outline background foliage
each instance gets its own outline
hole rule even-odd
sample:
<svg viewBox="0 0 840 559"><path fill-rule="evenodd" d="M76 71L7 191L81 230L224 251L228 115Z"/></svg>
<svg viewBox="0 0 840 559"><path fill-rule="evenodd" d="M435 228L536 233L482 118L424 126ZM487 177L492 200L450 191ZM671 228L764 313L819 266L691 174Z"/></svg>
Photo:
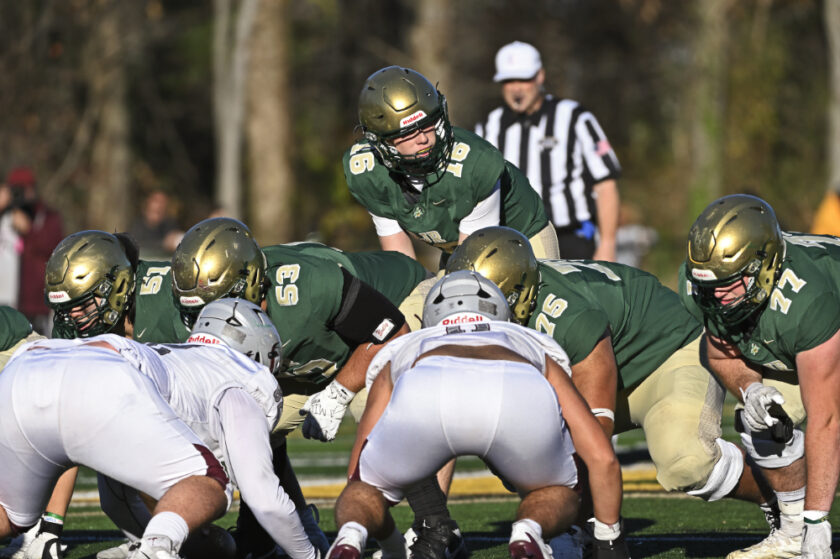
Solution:
<svg viewBox="0 0 840 559"><path fill-rule="evenodd" d="M448 96L453 123L469 128L501 100L492 79L494 51L515 38L534 43L542 52L550 92L580 100L597 115L625 168L620 187L623 200L636 209L640 221L658 230L661 239L644 265L672 285L688 226L702 207L720 194L754 192L775 206L786 229L806 230L828 183L829 55L823 3L816 0L510 0L427 0L423 2L360 0L216 0L212 3L192 1L37 0L0 3L0 107L4 107L0 136L0 172L18 164L34 166L47 199L63 211L68 228L127 228L145 191L163 187L179 201L179 219L185 228L219 206L218 119L214 115L214 84L231 77L214 73L214 55L238 48L233 38L214 52L214 30L224 12L235 20L248 2L257 2L254 32L245 33L247 94L243 127L262 101L280 109L277 127L289 129L281 142L250 132L241 144L242 152L270 154L242 158L235 187L243 203L238 215L254 227L262 243L300 240L310 235L346 250L378 247L369 217L347 193L340 157L357 136L355 106L364 77L387 64L406 65L425 73ZM292 179L259 174L266 158L288 163ZM253 78L277 72L282 88L261 88ZM262 28L276 43L257 43L258 26L272 22L277 25ZM274 58L261 57L267 44L283 46ZM283 184L283 197L267 197L265 191ZM270 211L268 218L254 214L259 206Z"/></svg>

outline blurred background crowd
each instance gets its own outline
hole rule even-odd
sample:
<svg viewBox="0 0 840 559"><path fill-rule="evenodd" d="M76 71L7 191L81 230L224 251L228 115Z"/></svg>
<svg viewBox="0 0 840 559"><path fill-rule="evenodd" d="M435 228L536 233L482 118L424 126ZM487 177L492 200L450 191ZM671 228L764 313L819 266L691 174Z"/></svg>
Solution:
<svg viewBox="0 0 840 559"><path fill-rule="evenodd" d="M840 212L840 2L821 0L426 0L422 2L359 0L135 0L35 0L0 3L0 108L0 178L0 303L15 305L37 323L43 313L43 264L61 236L86 228L132 232L148 259L170 255L185 228L210 215L231 215L247 222L262 245L313 238L348 251L379 248L369 215L348 194L340 156L358 137L356 106L362 82L375 70L394 63L421 71L448 97L452 123L470 129L501 101L493 79L495 51L510 40L528 41L542 52L546 92L579 100L597 116L622 164L619 251L673 287L691 221L710 200L732 192L755 193L774 205L785 229L838 232Z"/></svg>

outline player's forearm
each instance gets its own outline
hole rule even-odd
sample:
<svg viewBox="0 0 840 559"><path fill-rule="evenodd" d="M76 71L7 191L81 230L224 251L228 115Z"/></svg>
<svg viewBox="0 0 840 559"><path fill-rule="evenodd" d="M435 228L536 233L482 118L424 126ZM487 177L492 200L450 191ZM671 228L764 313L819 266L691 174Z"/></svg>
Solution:
<svg viewBox="0 0 840 559"><path fill-rule="evenodd" d="M599 245L596 254L596 259L615 260L616 235L618 227L620 200L616 181L611 179L595 185L594 190L596 197L596 205L598 217Z"/></svg>
<svg viewBox="0 0 840 559"><path fill-rule="evenodd" d="M353 352L348 360L338 373L335 378L344 387L353 392L357 392L365 387L366 372L372 360L384 344L362 343ZM389 339L393 339L406 333L410 332L408 324L403 324L399 331Z"/></svg>
<svg viewBox="0 0 840 559"><path fill-rule="evenodd" d="M281 546L292 559L312 559L315 555L315 551L305 532L294 504L280 485L275 475L272 481L266 480L261 484L244 484L240 485L241 498L250 508L258 522L274 540L277 544Z"/></svg>
<svg viewBox="0 0 840 559"><path fill-rule="evenodd" d="M589 479L595 518L606 524L613 524L619 521L622 498L622 481L619 461L611 451L611 457L608 453L598 460L586 462L589 473Z"/></svg>

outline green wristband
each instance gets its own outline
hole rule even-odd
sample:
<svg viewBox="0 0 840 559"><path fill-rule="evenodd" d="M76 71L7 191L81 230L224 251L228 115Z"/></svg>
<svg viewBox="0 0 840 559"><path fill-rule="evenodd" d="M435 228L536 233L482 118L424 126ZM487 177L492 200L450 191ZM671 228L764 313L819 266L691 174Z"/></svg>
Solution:
<svg viewBox="0 0 840 559"><path fill-rule="evenodd" d="M63 523L65 518L61 515L54 513L49 512L45 512L43 515L44 518L49 519L49 520L54 522Z"/></svg>

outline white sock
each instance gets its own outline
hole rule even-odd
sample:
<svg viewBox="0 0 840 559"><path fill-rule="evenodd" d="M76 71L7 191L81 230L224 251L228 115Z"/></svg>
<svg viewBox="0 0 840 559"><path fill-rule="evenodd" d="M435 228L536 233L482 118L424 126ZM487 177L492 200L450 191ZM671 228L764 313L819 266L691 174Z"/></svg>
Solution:
<svg viewBox="0 0 840 559"><path fill-rule="evenodd" d="M527 526L530 530L533 533L540 539L542 539L542 529L540 525L535 521L529 518L525 518L517 521L513 523L512 528L513 533L517 525L523 526Z"/></svg>
<svg viewBox="0 0 840 559"><path fill-rule="evenodd" d="M166 511L154 515L149 522L142 536L146 539L156 537L165 537L172 541L177 552L186 539L189 533L189 529L185 520L178 514L170 511Z"/></svg>
<svg viewBox="0 0 840 559"><path fill-rule="evenodd" d="M796 490L787 492L776 492L777 502L781 513L780 518L780 530L786 535L790 537L795 537L801 535L804 524L803 517L805 493L805 487Z"/></svg>
<svg viewBox="0 0 840 559"><path fill-rule="evenodd" d="M368 534L367 529L362 525L356 522L352 521L342 525L337 535L336 540L337 541L343 536L347 537L350 541L355 543L359 539L359 543L361 551L364 551Z"/></svg>

